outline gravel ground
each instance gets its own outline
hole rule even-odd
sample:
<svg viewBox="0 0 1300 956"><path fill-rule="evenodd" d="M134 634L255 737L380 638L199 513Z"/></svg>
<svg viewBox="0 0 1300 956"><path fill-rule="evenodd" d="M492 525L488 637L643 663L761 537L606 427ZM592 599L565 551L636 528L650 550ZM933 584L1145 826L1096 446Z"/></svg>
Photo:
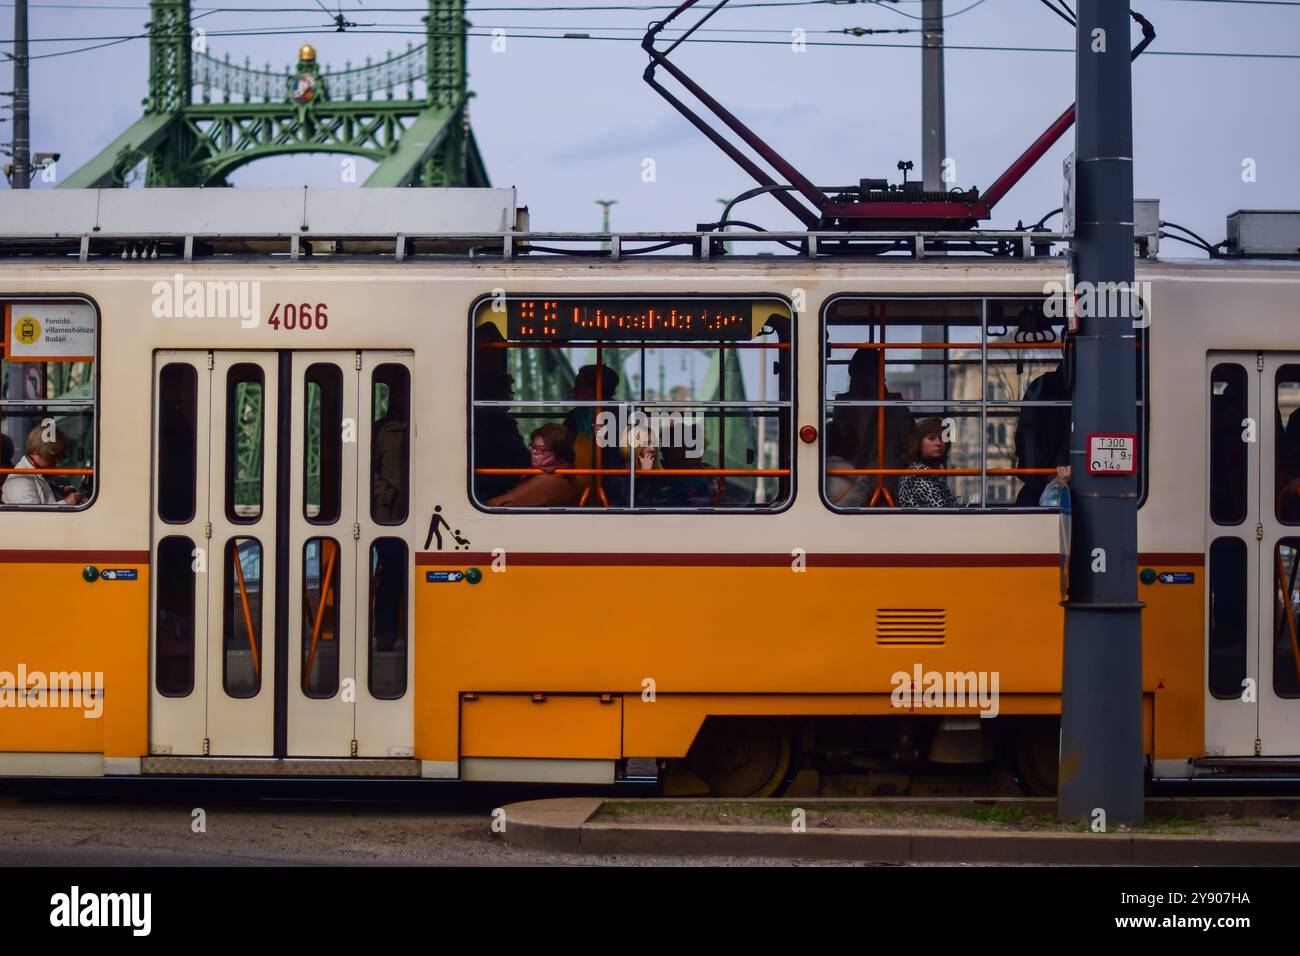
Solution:
<svg viewBox="0 0 1300 956"><path fill-rule="evenodd" d="M192 832L194 805L71 802L0 797L0 866L268 866L291 865L356 866L552 866L556 865L707 866L825 866L825 861L724 857L595 856L538 851L504 844L489 833L491 806L442 805L414 808L352 804L232 804L206 806L206 833Z"/></svg>

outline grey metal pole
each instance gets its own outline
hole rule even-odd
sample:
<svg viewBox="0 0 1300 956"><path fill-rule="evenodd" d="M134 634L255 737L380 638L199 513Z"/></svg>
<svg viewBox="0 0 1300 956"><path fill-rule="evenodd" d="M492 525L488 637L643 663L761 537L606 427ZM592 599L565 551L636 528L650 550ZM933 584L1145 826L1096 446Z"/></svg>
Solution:
<svg viewBox="0 0 1300 956"><path fill-rule="evenodd" d="M1076 238L1073 261L1076 288L1083 296L1075 345L1071 455L1072 540L1065 619L1058 816L1063 820L1099 821L1102 810L1106 827L1142 822L1144 803L1141 630L1141 604L1137 602L1137 475L1089 474L1089 434L1138 434L1136 402L1137 364L1133 310L1127 294L1087 296L1100 283L1122 283L1126 294L1134 278L1132 103L1128 7L1113 0L1080 0L1077 19Z"/></svg>
<svg viewBox="0 0 1300 956"><path fill-rule="evenodd" d="M30 188L29 70L28 61L28 17L27 0L16 0L14 18L14 46L13 50L14 102L13 162L12 187L16 189Z"/></svg>
<svg viewBox="0 0 1300 956"><path fill-rule="evenodd" d="M923 188L927 191L938 191L945 188L942 178L942 164L945 157L946 146L943 56L943 0L923 0L922 7L923 24L922 65L922 121L923 125L922 166Z"/></svg>

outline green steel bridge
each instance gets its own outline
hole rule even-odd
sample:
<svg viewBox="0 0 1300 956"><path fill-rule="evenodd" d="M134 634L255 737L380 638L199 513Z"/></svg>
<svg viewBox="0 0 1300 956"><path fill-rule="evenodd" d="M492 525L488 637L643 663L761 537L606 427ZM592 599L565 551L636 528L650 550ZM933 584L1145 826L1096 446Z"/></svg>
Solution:
<svg viewBox="0 0 1300 956"><path fill-rule="evenodd" d="M233 170L263 157L305 153L333 153L370 159L377 163L364 186L490 186L484 164L469 125L464 0L429 0L425 43L379 61L335 71L317 64L315 48L304 44L295 65L276 71L209 55L190 24L190 0L151 0L149 89L143 116L88 162L58 184L60 189L123 186L146 160L145 187L224 186Z"/></svg>

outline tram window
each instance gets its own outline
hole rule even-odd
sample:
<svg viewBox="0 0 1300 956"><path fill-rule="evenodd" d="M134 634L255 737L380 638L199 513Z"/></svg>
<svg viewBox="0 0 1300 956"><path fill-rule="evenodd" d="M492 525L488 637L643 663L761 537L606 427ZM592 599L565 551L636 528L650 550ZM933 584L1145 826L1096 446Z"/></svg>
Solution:
<svg viewBox="0 0 1300 956"><path fill-rule="evenodd" d="M229 540L224 552L223 627L223 686L228 696L236 698L256 697L261 687L262 650L262 547L258 539L234 537Z"/></svg>
<svg viewBox="0 0 1300 956"><path fill-rule="evenodd" d="M329 538L310 538L304 545L303 568L303 610L301 654L302 691L307 697L321 699L333 697L338 692L340 667L340 548L338 542Z"/></svg>
<svg viewBox="0 0 1300 956"><path fill-rule="evenodd" d="M195 654L195 572L193 568L194 543L189 537L170 536L162 539L158 545L156 568L155 674L157 691L165 697L186 697L193 691Z"/></svg>
<svg viewBox="0 0 1300 956"><path fill-rule="evenodd" d="M408 516L409 496L410 373L403 364L383 364L374 369L371 386L371 518L379 525L394 525L403 523Z"/></svg>
<svg viewBox="0 0 1300 956"><path fill-rule="evenodd" d="M1300 649L1300 590L1296 575L1300 568L1300 538L1283 538L1276 546L1274 558L1275 594L1273 628L1273 678L1274 692L1278 697L1294 699L1300 697L1300 665L1297 653Z"/></svg>
<svg viewBox="0 0 1300 956"><path fill-rule="evenodd" d="M377 699L398 699L405 695L407 682L407 657L408 615L407 610L408 552L406 542L397 538L379 538L372 544L369 557L369 587L368 673L370 695Z"/></svg>
<svg viewBox="0 0 1300 956"><path fill-rule="evenodd" d="M1282 523L1289 525L1300 525L1300 365L1291 364L1280 367L1277 371L1275 389L1276 415L1274 431L1275 435L1276 489L1275 494L1276 517Z"/></svg>
<svg viewBox="0 0 1300 956"><path fill-rule="evenodd" d="M1210 515L1215 524L1234 526L1245 520L1248 506L1248 490L1249 448L1243 436L1244 420L1250 416L1247 370L1236 362L1216 365L1211 375L1209 420L1210 424Z"/></svg>
<svg viewBox="0 0 1300 956"><path fill-rule="evenodd" d="M39 317L61 310L93 325L96 317L88 303L0 304L0 399L0 510L28 509L70 511L87 507L94 497L97 380L95 360L70 359L21 361L10 355L3 338L9 333L7 318L16 325L30 311L38 314L33 328L39 330ZM41 475L23 474L29 469L42 469Z"/></svg>
<svg viewBox="0 0 1300 956"><path fill-rule="evenodd" d="M934 507L994 509L1056 507L1062 475L1069 481L1071 408L1064 338L1065 318L1057 318L1043 298L909 298L841 297L828 304L824 318L823 394L827 403L823 420L824 496L835 511ZM1144 372L1139 362L1138 396Z"/></svg>
<svg viewBox="0 0 1300 956"><path fill-rule="evenodd" d="M1210 691L1216 699L1231 699L1241 697L1247 667L1248 612L1247 607L1248 590L1247 545L1236 537L1223 537L1212 542L1209 553L1209 655L1208 678Z"/></svg>
<svg viewBox="0 0 1300 956"><path fill-rule="evenodd" d="M342 495L342 459L343 381L342 370L331 362L311 365L305 373L303 492L304 517L313 524L328 524L337 521L340 514Z"/></svg>
<svg viewBox="0 0 1300 956"><path fill-rule="evenodd" d="M227 376L227 418L225 488L226 513L229 520L236 523L253 523L261 516L263 495L264 383L262 367L252 364L239 364L231 367Z"/></svg>
<svg viewBox="0 0 1300 956"><path fill-rule="evenodd" d="M158 509L160 519L170 523L188 523L195 515L197 452L197 370L187 363L173 363L165 366L159 375L158 472Z"/></svg>
<svg viewBox="0 0 1300 956"><path fill-rule="evenodd" d="M532 300L507 301L505 314L484 303L475 314L473 378L472 491L476 503L485 508L573 508L622 511L777 510L789 501L793 386L792 324L788 304L774 299L571 298L535 302L552 310L557 340L539 340L539 330L518 319L515 310L527 310ZM581 315L592 321L580 327L569 317Z"/></svg>

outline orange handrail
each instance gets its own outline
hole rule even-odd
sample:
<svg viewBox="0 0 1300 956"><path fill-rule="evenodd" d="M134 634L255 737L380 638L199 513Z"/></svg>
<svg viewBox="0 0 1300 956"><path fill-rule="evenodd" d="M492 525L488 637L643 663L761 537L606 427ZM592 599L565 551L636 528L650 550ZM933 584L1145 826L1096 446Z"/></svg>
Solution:
<svg viewBox="0 0 1300 956"><path fill-rule="evenodd" d="M93 475L95 470L84 468L32 468L28 469L0 468L0 475L10 475L14 474L23 475L31 474L40 475Z"/></svg>
<svg viewBox="0 0 1300 956"><path fill-rule="evenodd" d="M329 600L332 588L332 575L338 550L337 546L332 541L322 540L322 548L328 547L330 553L324 577L321 583L321 597L317 609L313 629L313 635L306 666L302 676L302 685L305 692L307 688L310 674L314 665L314 659L321 630L325 608Z"/></svg>
<svg viewBox="0 0 1300 956"><path fill-rule="evenodd" d="M250 649L252 654L255 671L255 675L260 678L260 658L254 637L254 632L246 586L238 551L238 539L234 538L232 542L232 557L240 593L242 607Z"/></svg>
<svg viewBox="0 0 1300 956"><path fill-rule="evenodd" d="M790 475L789 469L638 469L634 472L638 477L673 476L692 476L721 477L725 476L738 477L750 476L769 477L782 477ZM589 475L626 476L630 472L625 469L555 469L549 472L542 469L475 468L475 475L533 475L547 473L565 475Z"/></svg>
<svg viewBox="0 0 1300 956"><path fill-rule="evenodd" d="M985 474L993 476L1040 475L1057 475L1057 468L1017 468L993 469L957 468L895 469L875 468L871 469L829 469L824 473L835 476L902 476L906 475L923 476L930 475L975 476Z"/></svg>
<svg viewBox="0 0 1300 956"><path fill-rule="evenodd" d="M856 343L828 342L827 346L832 349L865 349L888 350L925 349L943 349L947 350L966 349L980 350L982 346L980 342L963 343L959 342L940 343L874 342ZM1011 343L989 342L987 346L988 350L1001 350L1064 349L1064 343Z"/></svg>

